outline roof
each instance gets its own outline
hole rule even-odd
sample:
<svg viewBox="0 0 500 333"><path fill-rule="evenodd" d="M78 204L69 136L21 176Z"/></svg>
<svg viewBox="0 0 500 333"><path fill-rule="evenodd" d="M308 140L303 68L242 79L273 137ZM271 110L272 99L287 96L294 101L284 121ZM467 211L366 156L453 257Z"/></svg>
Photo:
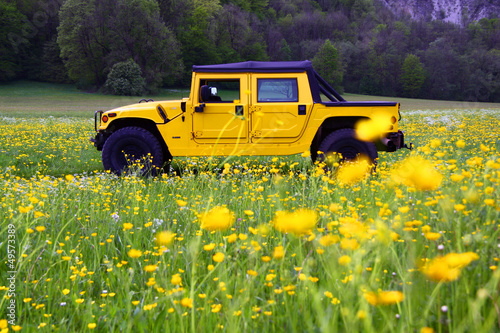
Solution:
<svg viewBox="0 0 500 333"><path fill-rule="evenodd" d="M294 61L272 62L248 61L244 62L223 64L211 65L193 65L193 72L256 72L260 73L273 72L279 72L283 73L288 72L297 72L312 71L312 63L308 60L303 61Z"/></svg>

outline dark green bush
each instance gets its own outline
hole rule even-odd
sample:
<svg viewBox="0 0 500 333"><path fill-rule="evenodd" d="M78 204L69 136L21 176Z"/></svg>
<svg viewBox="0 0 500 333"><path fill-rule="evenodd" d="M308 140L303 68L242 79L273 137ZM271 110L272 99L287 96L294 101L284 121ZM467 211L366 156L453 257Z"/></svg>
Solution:
<svg viewBox="0 0 500 333"><path fill-rule="evenodd" d="M105 89L110 93L116 95L139 96L144 92L146 82L142 75L142 71L138 64L131 59L114 64L108 76L105 85Z"/></svg>

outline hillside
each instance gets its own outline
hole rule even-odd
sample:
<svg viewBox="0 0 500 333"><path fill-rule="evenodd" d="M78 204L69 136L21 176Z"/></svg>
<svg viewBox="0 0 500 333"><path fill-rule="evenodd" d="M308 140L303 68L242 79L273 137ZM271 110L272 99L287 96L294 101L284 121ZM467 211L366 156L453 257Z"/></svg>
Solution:
<svg viewBox="0 0 500 333"><path fill-rule="evenodd" d="M494 0L405 0L379 0L396 14L405 14L410 15L413 19L426 21L433 20L440 20L465 26L472 21L477 21L483 18L494 18L500 16L500 1Z"/></svg>

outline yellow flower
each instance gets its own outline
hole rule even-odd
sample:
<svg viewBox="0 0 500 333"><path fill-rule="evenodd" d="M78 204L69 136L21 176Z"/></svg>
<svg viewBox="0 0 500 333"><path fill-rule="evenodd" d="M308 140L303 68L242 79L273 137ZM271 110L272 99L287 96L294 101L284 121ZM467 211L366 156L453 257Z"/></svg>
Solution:
<svg viewBox="0 0 500 333"><path fill-rule="evenodd" d="M222 307L222 304L218 303L220 304L214 304L210 307L212 307L211 312L216 313L220 311Z"/></svg>
<svg viewBox="0 0 500 333"><path fill-rule="evenodd" d="M183 298L180 303L181 303L181 306L188 308L193 308L193 300L189 298Z"/></svg>
<svg viewBox="0 0 500 333"><path fill-rule="evenodd" d="M238 236L234 233L230 235L227 238L228 243L233 243L237 240Z"/></svg>
<svg viewBox="0 0 500 333"><path fill-rule="evenodd" d="M211 251L215 248L216 244L215 243L211 243L206 245L204 245L203 248L205 251Z"/></svg>
<svg viewBox="0 0 500 333"><path fill-rule="evenodd" d="M326 247L337 243L340 241L340 237L337 235L328 234L323 236L319 239L319 242L321 245Z"/></svg>
<svg viewBox="0 0 500 333"><path fill-rule="evenodd" d="M155 265L148 265L144 267L144 270L147 272L154 272L158 267Z"/></svg>
<svg viewBox="0 0 500 333"><path fill-rule="evenodd" d="M368 292L364 294L364 298L373 306L384 305L390 305L399 303L403 301L404 297L403 293L399 291L381 291L377 293L373 292Z"/></svg>
<svg viewBox="0 0 500 333"><path fill-rule="evenodd" d="M391 124L391 115L386 112L378 112L374 113L370 119L363 119L357 122L355 126L356 134L358 139L365 141L373 141L382 137L385 133L389 131Z"/></svg>
<svg viewBox="0 0 500 333"><path fill-rule="evenodd" d="M89 329L93 329L97 326L96 323L89 323L88 326Z"/></svg>
<svg viewBox="0 0 500 333"><path fill-rule="evenodd" d="M160 231L162 232L158 232L155 236L157 245L162 246L166 246L170 245L173 241L176 235L176 234L169 231Z"/></svg>
<svg viewBox="0 0 500 333"><path fill-rule="evenodd" d="M457 140L455 143L455 144L457 147L458 148L464 148L465 146L465 141L463 140Z"/></svg>
<svg viewBox="0 0 500 333"><path fill-rule="evenodd" d="M8 321L6 319L2 319L1 321L0 319L0 329L3 329L1 330L8 328Z"/></svg>
<svg viewBox="0 0 500 333"><path fill-rule="evenodd" d="M62 292L65 296L66 295L71 291L68 289L63 289Z"/></svg>
<svg viewBox="0 0 500 333"><path fill-rule="evenodd" d="M423 327L422 329L421 327L420 333L433 333L435 332L433 328L427 327Z"/></svg>
<svg viewBox="0 0 500 333"><path fill-rule="evenodd" d="M347 256L348 255L345 255L341 256L338 260L339 264L343 266L347 266L351 261L351 257Z"/></svg>
<svg viewBox="0 0 500 333"><path fill-rule="evenodd" d="M224 254L220 252L218 252L212 256L213 261L217 262L218 263L222 262L224 259Z"/></svg>
<svg viewBox="0 0 500 333"><path fill-rule="evenodd" d="M201 228L210 231L225 230L229 228L234 224L235 218L234 213L227 208L218 206L213 208L209 212L205 213L200 216Z"/></svg>
<svg viewBox="0 0 500 333"><path fill-rule="evenodd" d="M468 265L473 261L478 260L479 256L473 252L460 253L462 254L452 253L438 257L425 264L421 269L422 273L430 280L438 282L450 282L458 279L462 269Z"/></svg>
<svg viewBox="0 0 500 333"><path fill-rule="evenodd" d="M11 327L13 331L18 332L16 331L20 331L22 328L22 327L18 325L15 325Z"/></svg>
<svg viewBox="0 0 500 333"><path fill-rule="evenodd" d="M424 234L424 237L429 240L433 241L438 239L442 236L441 235L440 233L428 232Z"/></svg>
<svg viewBox="0 0 500 333"><path fill-rule="evenodd" d="M337 172L337 179L341 185L342 184L351 185L361 181L369 176L372 166L370 162L365 158L360 158L354 161L343 163L339 168Z"/></svg>
<svg viewBox="0 0 500 333"><path fill-rule="evenodd" d="M132 249L128 251L128 256L132 258L138 258L142 255L142 251L133 249Z"/></svg>
<svg viewBox="0 0 500 333"><path fill-rule="evenodd" d="M123 229L125 230L129 230L133 228L133 224L131 223L123 223Z"/></svg>
<svg viewBox="0 0 500 333"><path fill-rule="evenodd" d="M45 226L38 226L35 228L38 232L42 232L46 229Z"/></svg>
<svg viewBox="0 0 500 333"><path fill-rule="evenodd" d="M247 274L253 276L257 276L258 274L256 271L252 270L247 270Z"/></svg>
<svg viewBox="0 0 500 333"><path fill-rule="evenodd" d="M178 274L174 274L171 279L171 283L174 285L182 285L182 279L180 275L180 274L176 273Z"/></svg>
<svg viewBox="0 0 500 333"><path fill-rule="evenodd" d="M423 158L418 156L410 156L404 160L396 167L392 171L392 177L395 182L403 184L410 187L414 187L418 190L436 190L440 185L442 180L442 176L434 167L430 162Z"/></svg>
<svg viewBox="0 0 500 333"><path fill-rule="evenodd" d="M183 207L187 205L187 202L182 200L177 200L176 203L177 203L179 207Z"/></svg>
<svg viewBox="0 0 500 333"><path fill-rule="evenodd" d="M281 232L287 233L291 233L297 236L299 236L310 233L316 225L318 219L318 215L315 211L307 209L299 209L290 213L291 212L277 211L273 222L274 228Z"/></svg>
<svg viewBox="0 0 500 333"><path fill-rule="evenodd" d="M84 302L84 299L79 298L81 299L76 299L75 302L78 302L76 303L80 304Z"/></svg>
<svg viewBox="0 0 500 333"><path fill-rule="evenodd" d="M283 246L276 246L273 251L273 258L279 260L283 258L284 256L284 250Z"/></svg>

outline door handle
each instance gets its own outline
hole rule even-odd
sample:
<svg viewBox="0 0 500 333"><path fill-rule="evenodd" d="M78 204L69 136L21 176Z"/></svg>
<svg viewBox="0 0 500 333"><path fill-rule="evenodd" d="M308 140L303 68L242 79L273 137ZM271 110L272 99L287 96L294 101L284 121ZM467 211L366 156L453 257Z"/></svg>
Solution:
<svg viewBox="0 0 500 333"><path fill-rule="evenodd" d="M235 115L238 116L243 116L244 114L244 106L242 105L236 105L235 108Z"/></svg>

